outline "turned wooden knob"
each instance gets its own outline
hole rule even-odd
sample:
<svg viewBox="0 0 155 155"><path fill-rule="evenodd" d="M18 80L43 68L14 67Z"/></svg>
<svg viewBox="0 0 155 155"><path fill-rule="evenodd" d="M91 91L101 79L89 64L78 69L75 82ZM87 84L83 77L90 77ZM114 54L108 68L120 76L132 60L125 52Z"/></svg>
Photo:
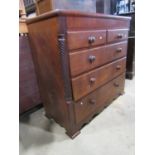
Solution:
<svg viewBox="0 0 155 155"><path fill-rule="evenodd" d="M91 84L95 83L96 79L97 78L92 77L91 79L90 77L90 82Z"/></svg>
<svg viewBox="0 0 155 155"><path fill-rule="evenodd" d="M94 105L95 103L96 105L96 100L94 99L90 99L89 103Z"/></svg>
<svg viewBox="0 0 155 155"><path fill-rule="evenodd" d="M119 66L118 64L116 67L117 70L120 70L121 68L120 64Z"/></svg>
<svg viewBox="0 0 155 155"><path fill-rule="evenodd" d="M123 34L118 34L117 37L118 38L120 39L123 38Z"/></svg>
<svg viewBox="0 0 155 155"><path fill-rule="evenodd" d="M115 88L116 87L119 87L119 84L118 83L114 83Z"/></svg>
<svg viewBox="0 0 155 155"><path fill-rule="evenodd" d="M89 58L88 58L90 63L94 62L96 58L94 55L90 55Z"/></svg>
<svg viewBox="0 0 155 155"><path fill-rule="evenodd" d="M116 50L118 53L122 51L122 48L119 48Z"/></svg>
<svg viewBox="0 0 155 155"><path fill-rule="evenodd" d="M89 38L88 36L88 41L90 44L95 42L96 39L95 36L90 36Z"/></svg>

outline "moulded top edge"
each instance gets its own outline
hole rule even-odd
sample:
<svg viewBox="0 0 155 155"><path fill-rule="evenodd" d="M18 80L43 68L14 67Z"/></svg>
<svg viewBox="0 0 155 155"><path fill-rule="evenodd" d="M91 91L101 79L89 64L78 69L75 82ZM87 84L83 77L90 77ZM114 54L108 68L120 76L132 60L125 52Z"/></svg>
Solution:
<svg viewBox="0 0 155 155"><path fill-rule="evenodd" d="M81 17L85 17L100 18L118 19L119 20L131 20L131 17L126 17L114 15L109 15L98 13L89 13L78 11L69 10L65 10L55 9L57 10L47 12L47 13L42 14L36 17L30 18L26 20L27 24L33 23L39 21L47 19L52 17L61 16L66 16Z"/></svg>

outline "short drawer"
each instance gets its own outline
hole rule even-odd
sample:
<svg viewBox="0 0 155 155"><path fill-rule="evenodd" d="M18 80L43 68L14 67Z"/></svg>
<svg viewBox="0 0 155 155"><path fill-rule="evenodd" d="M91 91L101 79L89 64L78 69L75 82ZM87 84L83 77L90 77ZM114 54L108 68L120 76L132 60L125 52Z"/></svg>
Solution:
<svg viewBox="0 0 155 155"><path fill-rule="evenodd" d="M128 38L128 31L130 30L126 29L120 29L122 30L118 29L114 29L116 30L108 30L107 38L107 42L115 42L123 40Z"/></svg>
<svg viewBox="0 0 155 155"><path fill-rule="evenodd" d="M124 41L124 42L112 44L113 45L101 46L103 47L94 48L86 50L74 52L69 54L70 60L70 66L71 76L73 77L90 70L100 66L117 59L122 57L126 56L127 48L127 41Z"/></svg>
<svg viewBox="0 0 155 155"><path fill-rule="evenodd" d="M79 49L81 48L90 47L96 45L101 45L106 43L106 30L94 30L92 31L69 31L67 32L67 36L68 46L69 50Z"/></svg>
<svg viewBox="0 0 155 155"><path fill-rule="evenodd" d="M98 89L87 96L83 98L77 102L75 102L74 106L75 110L75 114L76 122L77 124L84 120L89 116L95 114L96 110L98 110L98 108L107 106L110 102L121 94L123 93L124 89L125 78L125 74L123 74L118 77L110 82L99 88Z"/></svg>
<svg viewBox="0 0 155 155"><path fill-rule="evenodd" d="M116 61L103 66L96 69L92 71L81 75L77 77L72 79L72 85L74 100L76 101L82 97L86 95L100 86L106 83L111 80L125 71L126 65L126 58L123 58Z"/></svg>

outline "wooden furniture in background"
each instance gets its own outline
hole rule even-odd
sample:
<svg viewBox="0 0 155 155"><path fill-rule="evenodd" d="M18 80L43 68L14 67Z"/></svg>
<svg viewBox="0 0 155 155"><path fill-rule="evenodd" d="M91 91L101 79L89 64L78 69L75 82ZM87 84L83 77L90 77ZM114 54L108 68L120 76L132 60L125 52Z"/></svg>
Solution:
<svg viewBox="0 0 155 155"><path fill-rule="evenodd" d="M35 12L36 11L35 0L23 0L24 2L25 7L27 16L30 14Z"/></svg>
<svg viewBox="0 0 155 155"><path fill-rule="evenodd" d="M131 13L125 13L120 15L123 16L129 16L131 17L130 28L128 40L128 48L127 52L128 50L127 58L126 73L126 78L130 79L134 79L133 78L135 75L135 13L133 12L129 12Z"/></svg>
<svg viewBox="0 0 155 155"><path fill-rule="evenodd" d="M19 113L21 114L35 107L36 106L41 104L40 96L35 71L31 53L31 49L29 44L28 31L26 21L26 15L23 0L18 1L20 2L20 6L19 15L20 19L19 20Z"/></svg>
<svg viewBox="0 0 155 155"><path fill-rule="evenodd" d="M27 20L31 44L33 48L33 54L42 98L47 118L52 118L61 125L66 128L68 135L73 138L79 134L82 126L89 121L106 107L116 98L124 92L124 88L126 64L127 43L130 20L130 18L90 13L83 13L74 11L63 11L59 10L59 11L50 12L29 20Z"/></svg>
<svg viewBox="0 0 155 155"><path fill-rule="evenodd" d="M19 17L22 18L26 18L26 13L23 0L19 0Z"/></svg>
<svg viewBox="0 0 155 155"><path fill-rule="evenodd" d="M96 10L96 0L75 0L77 1L73 0L36 0L36 11L37 15L45 13L52 10L61 9L78 10L86 12L94 12L95 14Z"/></svg>
<svg viewBox="0 0 155 155"><path fill-rule="evenodd" d="M19 19L19 33L24 34L24 33L28 33L28 31L25 19Z"/></svg>
<svg viewBox="0 0 155 155"><path fill-rule="evenodd" d="M96 12L98 13L111 14L111 2L112 4L111 0L96 0Z"/></svg>
<svg viewBox="0 0 155 155"><path fill-rule="evenodd" d="M28 33L28 31L27 26L25 21L26 19L26 14L23 0L19 0L19 33Z"/></svg>
<svg viewBox="0 0 155 155"><path fill-rule="evenodd" d="M20 114L21 114L29 110L30 110L36 106L41 104L40 94L36 77L35 70L32 58L31 47L30 49L28 34L24 34L21 36L19 36L19 110Z"/></svg>

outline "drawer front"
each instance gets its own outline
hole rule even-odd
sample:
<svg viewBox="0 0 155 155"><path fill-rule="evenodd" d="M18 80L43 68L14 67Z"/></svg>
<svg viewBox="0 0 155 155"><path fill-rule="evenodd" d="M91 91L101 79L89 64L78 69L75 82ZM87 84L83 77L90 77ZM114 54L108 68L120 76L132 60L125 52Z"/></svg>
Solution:
<svg viewBox="0 0 155 155"><path fill-rule="evenodd" d="M108 30L107 38L107 42L115 42L123 40L128 38L128 29L125 29L121 30Z"/></svg>
<svg viewBox="0 0 155 155"><path fill-rule="evenodd" d="M115 77L119 75L125 71L126 63L126 58L123 58L116 61L101 67L92 71L72 79L72 85L74 100L76 101L82 97L86 95L100 86L106 83L111 80Z"/></svg>
<svg viewBox="0 0 155 155"><path fill-rule="evenodd" d="M122 29L127 28L128 30L130 23L130 19L124 20L123 20L119 18L115 19L109 18L98 18L86 17L88 18L84 17L76 17L76 20L74 16L68 16L67 19L67 29L72 30L78 30L76 29L80 30L80 29L84 30L101 29Z"/></svg>
<svg viewBox="0 0 155 155"><path fill-rule="evenodd" d="M107 106L110 102L121 94L124 90L125 74L122 74L122 75L113 80L105 85L101 87L92 93L85 97L80 100L74 104L75 112L76 122L77 124L84 120L85 119L90 115L95 114L95 112L98 108Z"/></svg>
<svg viewBox="0 0 155 155"><path fill-rule="evenodd" d="M70 60L70 66L71 76L73 77L90 70L94 68L102 65L117 59L122 57L126 56L127 48L127 41L125 41L123 42L106 46L104 46L87 50L80 51L72 53L69 54Z"/></svg>
<svg viewBox="0 0 155 155"><path fill-rule="evenodd" d="M68 46L69 50L71 50L83 48L90 47L96 45L101 45L106 43L106 30L95 30L93 31L71 31L67 32L67 36Z"/></svg>

